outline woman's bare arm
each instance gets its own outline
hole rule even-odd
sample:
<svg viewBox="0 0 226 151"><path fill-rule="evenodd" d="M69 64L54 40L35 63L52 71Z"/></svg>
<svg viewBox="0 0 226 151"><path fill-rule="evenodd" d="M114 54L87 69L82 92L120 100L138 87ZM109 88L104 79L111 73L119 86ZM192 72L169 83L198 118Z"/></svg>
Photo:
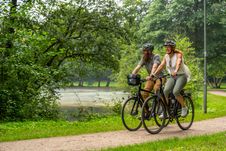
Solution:
<svg viewBox="0 0 226 151"><path fill-rule="evenodd" d="M150 76L151 75L157 70L158 66L158 64L154 64L152 68L151 72Z"/></svg>
<svg viewBox="0 0 226 151"><path fill-rule="evenodd" d="M166 61L165 57L164 57L161 63L153 74L155 75L159 73L161 70L162 72L162 70L165 66L166 65Z"/></svg>
<svg viewBox="0 0 226 151"><path fill-rule="evenodd" d="M175 72L175 75L177 73L181 65L182 61L182 54L180 53L178 53L177 56L176 68L174 72Z"/></svg>

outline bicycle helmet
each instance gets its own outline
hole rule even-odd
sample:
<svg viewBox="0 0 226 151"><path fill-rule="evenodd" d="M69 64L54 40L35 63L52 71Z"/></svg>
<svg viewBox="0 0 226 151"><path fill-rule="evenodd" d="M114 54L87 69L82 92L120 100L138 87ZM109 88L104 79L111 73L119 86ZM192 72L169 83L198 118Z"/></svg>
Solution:
<svg viewBox="0 0 226 151"><path fill-rule="evenodd" d="M152 52L154 49L154 45L150 43L145 43L143 46L143 50L147 50Z"/></svg>
<svg viewBox="0 0 226 151"><path fill-rule="evenodd" d="M164 46L169 46L176 47L176 42L175 42L171 40L167 40L164 44Z"/></svg>

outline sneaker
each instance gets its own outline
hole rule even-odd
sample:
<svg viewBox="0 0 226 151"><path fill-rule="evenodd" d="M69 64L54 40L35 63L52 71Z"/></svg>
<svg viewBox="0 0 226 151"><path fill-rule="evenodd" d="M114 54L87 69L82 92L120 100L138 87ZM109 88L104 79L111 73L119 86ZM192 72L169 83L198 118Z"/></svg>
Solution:
<svg viewBox="0 0 226 151"><path fill-rule="evenodd" d="M151 119L150 118L150 115L146 113L145 114L144 119L147 120ZM142 120L142 117L140 116L139 115L138 120Z"/></svg>
<svg viewBox="0 0 226 151"><path fill-rule="evenodd" d="M163 119L164 117L163 111L159 116L160 119Z"/></svg>
<svg viewBox="0 0 226 151"><path fill-rule="evenodd" d="M159 116L160 119L163 119L164 117L163 111ZM169 118L169 117L168 113L167 113L165 118Z"/></svg>
<svg viewBox="0 0 226 151"><path fill-rule="evenodd" d="M186 107L182 107L181 112L181 116L184 117L186 116L188 112L188 108Z"/></svg>
<svg viewBox="0 0 226 151"><path fill-rule="evenodd" d="M134 111L130 114L133 116L137 115L138 113L138 111Z"/></svg>

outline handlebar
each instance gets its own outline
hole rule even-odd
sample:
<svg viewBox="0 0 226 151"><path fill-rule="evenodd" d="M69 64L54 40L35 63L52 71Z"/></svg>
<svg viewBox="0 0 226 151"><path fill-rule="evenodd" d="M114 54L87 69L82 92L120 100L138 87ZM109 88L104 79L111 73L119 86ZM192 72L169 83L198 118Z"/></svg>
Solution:
<svg viewBox="0 0 226 151"><path fill-rule="evenodd" d="M153 75L152 74L153 78L155 78L155 80L167 77L168 77L172 76L169 74L165 74L161 76L157 76ZM145 79L141 79L140 82L142 83L148 81Z"/></svg>
<svg viewBox="0 0 226 151"><path fill-rule="evenodd" d="M139 80L142 82L140 83L146 82L148 80L144 79Z"/></svg>
<svg viewBox="0 0 226 151"><path fill-rule="evenodd" d="M157 81L157 79L161 79L166 77L170 77L172 75L168 74L165 74L161 76L152 75L152 77L156 79Z"/></svg>

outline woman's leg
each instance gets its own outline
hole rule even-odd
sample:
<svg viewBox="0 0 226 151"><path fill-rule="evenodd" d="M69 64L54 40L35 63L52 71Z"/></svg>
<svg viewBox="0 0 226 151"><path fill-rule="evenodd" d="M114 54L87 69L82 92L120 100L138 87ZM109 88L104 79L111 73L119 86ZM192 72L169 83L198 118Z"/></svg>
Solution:
<svg viewBox="0 0 226 151"><path fill-rule="evenodd" d="M164 94L168 105L168 97L174 86L175 81L171 76L169 79L168 77L166 84L165 83Z"/></svg>
<svg viewBox="0 0 226 151"><path fill-rule="evenodd" d="M171 77L169 78L168 78L164 88L164 93L166 100L167 105L168 103L168 97L174 86L175 80ZM164 116L163 111L160 116L158 117L162 119L163 117L164 119Z"/></svg>
<svg viewBox="0 0 226 151"><path fill-rule="evenodd" d="M184 88L187 82L187 79L185 75L180 75L176 78L176 82L175 85L173 89L173 93L176 98L180 104L181 104L182 108L186 106L186 104L185 104L183 96L180 95L180 91Z"/></svg>

